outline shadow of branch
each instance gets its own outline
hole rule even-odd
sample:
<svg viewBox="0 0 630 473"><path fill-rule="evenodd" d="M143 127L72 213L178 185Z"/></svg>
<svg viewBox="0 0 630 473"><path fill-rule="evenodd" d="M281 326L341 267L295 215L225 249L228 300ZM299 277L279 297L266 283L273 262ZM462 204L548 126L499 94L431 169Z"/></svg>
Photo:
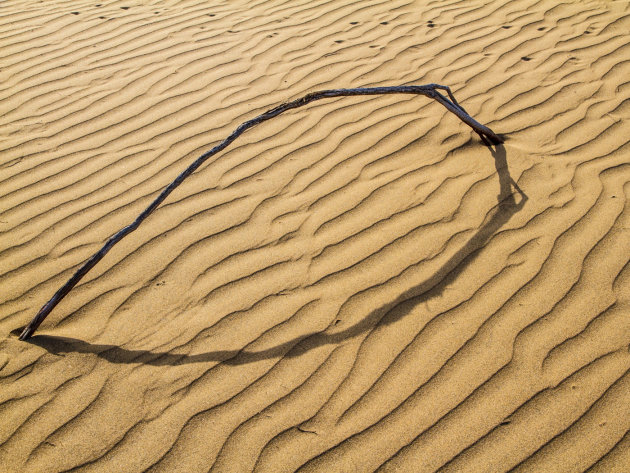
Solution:
<svg viewBox="0 0 630 473"><path fill-rule="evenodd" d="M327 344L338 344L363 332L371 330L377 323L391 323L408 314L412 307L440 294L449 285L473 262L479 252L495 233L499 229L509 221L512 216L522 209L528 199L526 195L518 186L509 173L505 147L501 145L494 146L486 142L492 154L499 179L500 189L496 205L490 216L464 246L459 250L430 278L419 285L404 292L393 302L374 310L359 322L343 330L337 331L331 330L332 326L323 331L304 335L268 349L259 351L239 350L213 351L196 355L180 354L169 352L154 352L146 350L132 350L111 345L95 344L71 338L46 335L35 335L28 342L41 347L58 356L64 353L92 353L112 363L130 364L134 363L154 365L176 365L192 363L217 362L236 365L249 363L266 359L297 356L309 350ZM520 200L516 200L513 189L518 193Z"/></svg>

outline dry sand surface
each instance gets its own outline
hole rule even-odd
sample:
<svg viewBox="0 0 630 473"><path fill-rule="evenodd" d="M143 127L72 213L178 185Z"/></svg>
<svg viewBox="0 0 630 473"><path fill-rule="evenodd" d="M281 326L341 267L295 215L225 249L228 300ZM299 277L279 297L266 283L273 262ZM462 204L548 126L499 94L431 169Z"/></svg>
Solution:
<svg viewBox="0 0 630 473"><path fill-rule="evenodd" d="M630 466L630 1L490 0L339 0L124 0L4 0L0 5L0 466L2 472L449 472L629 472ZM433 83L448 85L471 115L507 138L505 145L489 149L472 130L432 99L408 95L334 98L291 111L252 129L197 171L136 231L114 248L49 316L32 339L21 343L16 335L68 277L115 232L132 221L179 172L242 123L276 105L319 89Z"/></svg>

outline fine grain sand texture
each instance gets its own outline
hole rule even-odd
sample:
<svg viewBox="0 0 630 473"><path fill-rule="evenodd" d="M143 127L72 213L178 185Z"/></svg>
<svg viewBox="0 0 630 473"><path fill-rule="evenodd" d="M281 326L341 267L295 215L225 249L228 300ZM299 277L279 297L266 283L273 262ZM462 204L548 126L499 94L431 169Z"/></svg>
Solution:
<svg viewBox="0 0 630 473"><path fill-rule="evenodd" d="M0 472L435 472L630 472L630 1L450 0L441 1L203 0L4 0L0 10ZM114 233L132 221L179 172L243 122L276 105L319 89L433 83L449 85L468 113L506 138L505 146L486 148L474 132L434 101L420 96L352 97L318 101L253 128L197 171L136 231L114 248L49 316L32 339L21 343L16 335L68 277Z"/></svg>

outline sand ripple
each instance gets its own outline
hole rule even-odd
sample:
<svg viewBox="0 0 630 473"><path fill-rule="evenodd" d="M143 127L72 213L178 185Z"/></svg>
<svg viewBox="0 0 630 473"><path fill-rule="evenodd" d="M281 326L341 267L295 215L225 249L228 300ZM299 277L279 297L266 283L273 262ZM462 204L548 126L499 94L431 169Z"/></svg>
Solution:
<svg viewBox="0 0 630 473"><path fill-rule="evenodd" d="M214 2L195 0L123 1L5 0L0 17L0 471L255 472L441 471L448 472L622 472L630 469L630 133L630 3L626 1L367 1L273 0ZM46 320L30 343L19 342L15 334L64 281L113 233L130 222L182 169L244 121L279 103L318 89L434 82L449 85L472 116L508 137L505 145L490 151L453 115L423 96L356 97L317 102L256 127L195 173L130 237L117 246Z"/></svg>

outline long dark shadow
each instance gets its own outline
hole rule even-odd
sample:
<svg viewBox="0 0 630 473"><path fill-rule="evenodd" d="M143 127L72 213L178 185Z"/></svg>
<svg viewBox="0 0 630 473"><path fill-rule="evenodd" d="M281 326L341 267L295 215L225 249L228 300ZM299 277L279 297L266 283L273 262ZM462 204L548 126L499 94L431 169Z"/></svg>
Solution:
<svg viewBox="0 0 630 473"><path fill-rule="evenodd" d="M219 361L229 364L243 364L281 356L297 356L313 348L326 344L337 344L360 333L370 330L385 319L385 323L390 323L408 314L412 307L439 294L461 274L474 260L479 252L495 233L499 229L510 220L512 216L523 208L528 198L509 174L505 147L501 144L493 147L487 143L494 159L500 185L500 190L494 212L462 248L455 253L433 276L419 285L404 292L393 302L374 310L355 325L335 333L317 332L293 339L270 349L259 351L235 350L227 351L213 351L196 355L175 354L168 352L155 352L144 350L131 350L112 345L91 344L87 342L71 338L46 335L35 335L28 342L44 348L51 353L56 354L79 352L95 354L113 363L142 363L152 365L174 365L214 361ZM513 190L517 192L520 198L516 201Z"/></svg>

